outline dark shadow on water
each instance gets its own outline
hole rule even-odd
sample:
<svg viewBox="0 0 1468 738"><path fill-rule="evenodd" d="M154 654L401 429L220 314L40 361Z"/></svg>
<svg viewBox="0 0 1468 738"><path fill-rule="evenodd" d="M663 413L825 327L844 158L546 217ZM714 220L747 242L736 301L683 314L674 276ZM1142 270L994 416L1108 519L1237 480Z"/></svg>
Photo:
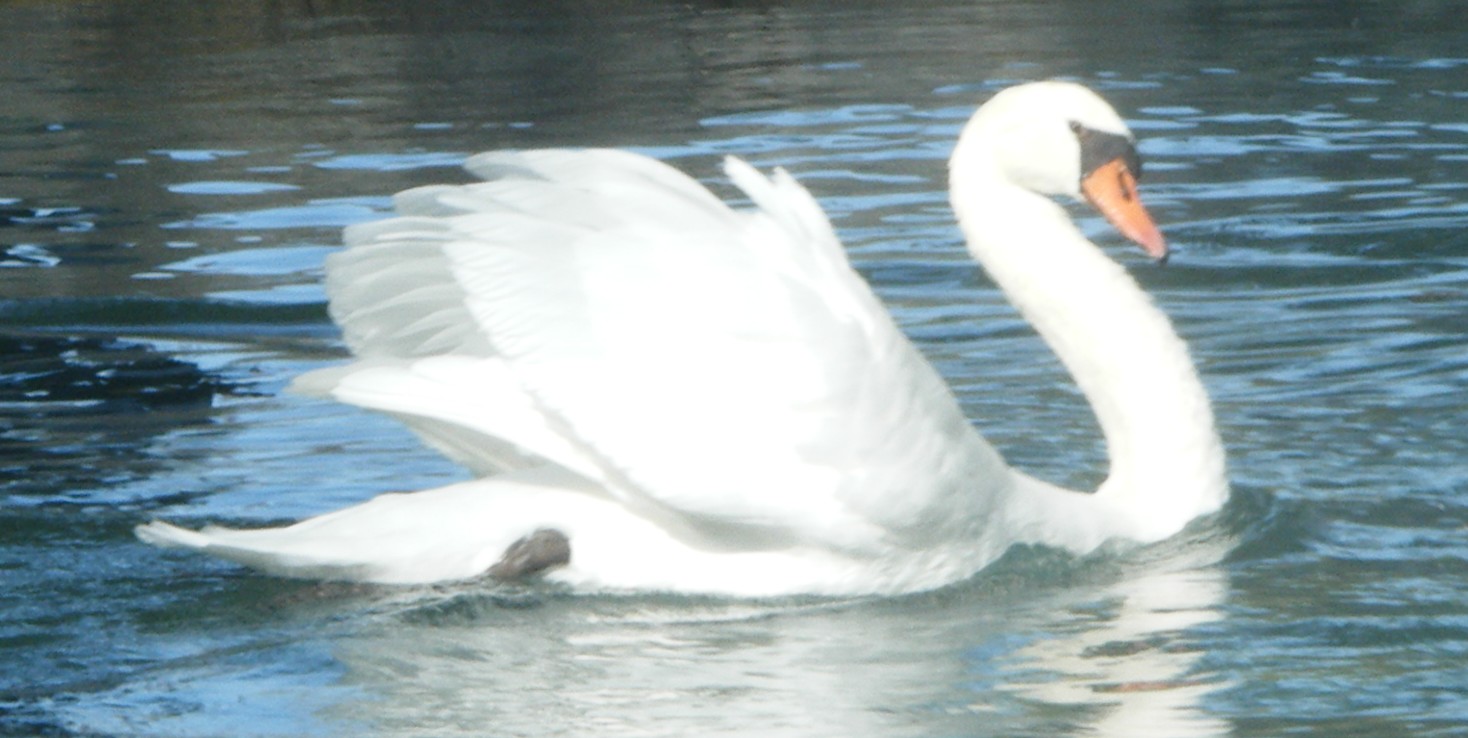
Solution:
<svg viewBox="0 0 1468 738"><path fill-rule="evenodd" d="M143 345L109 338L10 334L0 336L0 416L6 427L0 435L0 488L11 494L56 495L58 490L89 488L125 477L140 478L161 462L143 452L150 439L173 428L208 423L215 395L231 391L229 386L194 365L157 352Z"/></svg>
<svg viewBox="0 0 1468 738"><path fill-rule="evenodd" d="M1271 491L1255 487L1235 487L1229 504L1223 514L1224 525L1237 536L1237 541L1224 560L1227 565L1245 564L1253 560L1283 556L1305 550L1307 541L1313 538L1322 522L1307 507L1297 501L1281 499Z"/></svg>

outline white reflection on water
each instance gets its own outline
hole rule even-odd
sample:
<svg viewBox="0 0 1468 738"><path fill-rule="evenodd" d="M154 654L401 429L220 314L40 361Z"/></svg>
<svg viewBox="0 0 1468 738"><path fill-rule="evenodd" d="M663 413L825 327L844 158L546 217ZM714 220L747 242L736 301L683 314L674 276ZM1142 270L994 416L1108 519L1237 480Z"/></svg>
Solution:
<svg viewBox="0 0 1468 738"><path fill-rule="evenodd" d="M1206 712L1201 701L1222 684L1199 667L1203 653L1187 632L1217 620L1227 588L1222 570L1213 568L1135 573L1111 584L1082 590L1031 583L1029 593L940 595L895 601L777 604L567 598L517 610L481 594L468 593L398 613L339 643L335 653L346 668L342 682L367 699L352 698L328 711L338 718L366 721L380 735L453 734L592 734L607 736L746 734L871 736L948 733L1033 734L1040 725L1066 735L1198 737L1226 734L1230 725ZM975 642L1001 644L999 649L969 646Z"/></svg>
<svg viewBox="0 0 1468 738"><path fill-rule="evenodd" d="M1186 630L1222 619L1219 607L1228 589L1222 572L1214 568L1185 571L1159 573L1121 581L1107 590L1110 609L1076 632L1031 644L1016 654L1039 672L1042 678L1016 680L1004 686L1031 699L1050 704L1103 706L1088 734L1107 737L1169 736L1176 738L1227 734L1230 725L1202 710L1201 700L1222 685L1196 671L1203 652L1182 639Z"/></svg>
<svg viewBox="0 0 1468 738"><path fill-rule="evenodd" d="M1175 548L1164 561L1095 565L1065 562L1058 571L1029 563L949 591L899 599L757 603L672 597L591 597L474 588L414 590L287 586L260 577L245 600L279 607L246 642L208 625L164 638L149 667L81 700L57 700L46 706L68 729L84 733L184 736L231 735L271 736L574 735L622 736L759 735L772 736L1042 735L1197 738L1229 734L1230 724L1210 712L1204 700L1226 683L1204 664L1208 625L1220 620L1228 588L1222 567L1183 561ZM1093 586L1055 580L1054 575L1104 580ZM295 631L301 618L317 622L310 637ZM285 620L288 636L266 624ZM216 610L227 602L201 603Z"/></svg>

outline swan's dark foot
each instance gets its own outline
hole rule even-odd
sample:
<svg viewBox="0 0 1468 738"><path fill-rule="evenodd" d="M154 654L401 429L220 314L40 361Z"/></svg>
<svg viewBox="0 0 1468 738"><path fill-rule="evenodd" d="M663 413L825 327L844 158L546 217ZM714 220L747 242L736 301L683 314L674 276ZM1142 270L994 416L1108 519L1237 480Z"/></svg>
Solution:
<svg viewBox="0 0 1468 738"><path fill-rule="evenodd" d="M522 580L556 566L564 565L570 561L569 539L562 532L552 529L539 529L513 543L507 548L499 561L487 570L488 575L499 580L512 581Z"/></svg>

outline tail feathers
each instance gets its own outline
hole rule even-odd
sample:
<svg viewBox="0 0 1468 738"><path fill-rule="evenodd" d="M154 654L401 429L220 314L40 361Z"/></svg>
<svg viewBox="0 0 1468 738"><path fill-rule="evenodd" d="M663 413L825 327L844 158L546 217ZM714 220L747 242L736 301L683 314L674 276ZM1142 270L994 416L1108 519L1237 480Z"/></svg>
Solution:
<svg viewBox="0 0 1468 738"><path fill-rule="evenodd" d="M210 526L196 532L160 521L152 521L135 527L134 533L143 542L165 548L182 548L211 555L278 576L345 581L377 581L386 579L367 563L309 554L271 545L269 541L249 542L250 534L271 532L235 530Z"/></svg>
<svg viewBox="0 0 1468 738"><path fill-rule="evenodd" d="M210 544L210 538L202 533L182 528L160 521L152 521L135 527L134 532L141 541L157 546L167 548L184 548L198 551L206 549Z"/></svg>
<svg viewBox="0 0 1468 738"><path fill-rule="evenodd" d="M281 576L396 584L424 584L477 578L503 557L514 543L539 528L553 528L569 536L585 521L596 520L604 527L608 516L626 515L620 505L606 498L598 485L559 467L548 466L411 493L388 493L359 504L285 526L244 529L211 526L195 531L156 521L137 526L136 537L149 544L193 550Z"/></svg>

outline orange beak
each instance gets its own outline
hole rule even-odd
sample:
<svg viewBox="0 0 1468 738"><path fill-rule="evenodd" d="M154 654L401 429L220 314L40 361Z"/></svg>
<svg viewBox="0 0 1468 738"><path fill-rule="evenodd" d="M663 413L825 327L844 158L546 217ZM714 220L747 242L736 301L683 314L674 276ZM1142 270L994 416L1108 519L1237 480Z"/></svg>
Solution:
<svg viewBox="0 0 1468 738"><path fill-rule="evenodd" d="M1125 237L1141 246L1148 255L1160 262L1165 262L1168 255L1168 248L1165 240L1138 197L1136 178L1120 157L1097 168L1082 180L1081 189L1088 201Z"/></svg>

